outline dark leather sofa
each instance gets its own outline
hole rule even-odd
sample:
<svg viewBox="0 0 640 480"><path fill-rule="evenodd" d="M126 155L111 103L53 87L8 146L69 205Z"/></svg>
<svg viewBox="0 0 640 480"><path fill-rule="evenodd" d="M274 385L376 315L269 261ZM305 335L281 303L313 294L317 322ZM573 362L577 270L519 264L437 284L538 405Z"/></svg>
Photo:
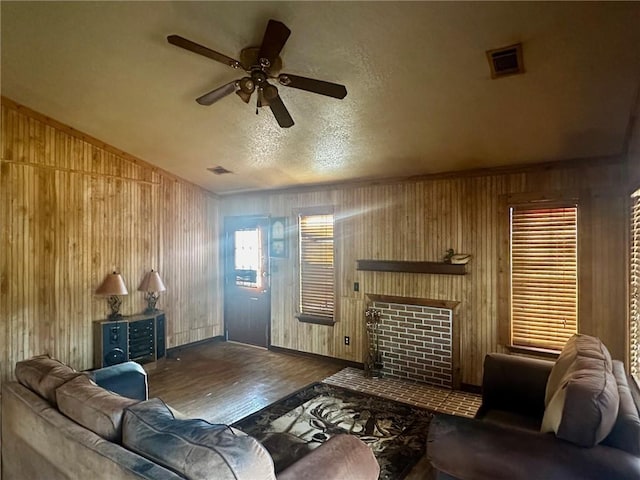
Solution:
<svg viewBox="0 0 640 480"><path fill-rule="evenodd" d="M593 446L587 447L557 437L565 436L561 426L557 433L540 433L545 411L545 393L554 362L502 354L490 354L485 358L482 392L482 405L474 419L445 415L436 415L430 426L427 451L438 480L518 480L522 479L567 480L640 480L640 419L639 414L640 394L635 383L626 375L622 362L609 360L613 390L617 390L616 405L613 412L615 424L606 437ZM575 399L564 405L563 417L570 415L579 428L588 423L588 415L580 411L566 412L576 406ZM590 375L588 370L572 367L567 375L583 379ZM558 388L566 390L572 380L565 377Z"/></svg>

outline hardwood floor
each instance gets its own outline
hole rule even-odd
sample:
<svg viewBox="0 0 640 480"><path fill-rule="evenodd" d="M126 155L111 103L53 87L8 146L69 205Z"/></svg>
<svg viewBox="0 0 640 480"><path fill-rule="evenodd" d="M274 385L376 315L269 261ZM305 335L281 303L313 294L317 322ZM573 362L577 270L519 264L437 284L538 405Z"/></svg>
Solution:
<svg viewBox="0 0 640 480"><path fill-rule="evenodd" d="M343 364L329 359L313 358L292 354L272 352L264 349L228 342L216 341L185 348L176 352L148 372L150 397L159 397L176 410L189 417L202 418L213 423L230 424L315 381L320 381L344 368ZM433 478L433 472L425 455L404 480L429 480Z"/></svg>
<svg viewBox="0 0 640 480"><path fill-rule="evenodd" d="M230 424L315 381L319 381L343 369L344 365L330 359L312 358L297 355L272 352L264 349L221 341L215 341L182 349L161 362L148 374L150 397L159 397L176 410L190 417L202 418L213 423Z"/></svg>

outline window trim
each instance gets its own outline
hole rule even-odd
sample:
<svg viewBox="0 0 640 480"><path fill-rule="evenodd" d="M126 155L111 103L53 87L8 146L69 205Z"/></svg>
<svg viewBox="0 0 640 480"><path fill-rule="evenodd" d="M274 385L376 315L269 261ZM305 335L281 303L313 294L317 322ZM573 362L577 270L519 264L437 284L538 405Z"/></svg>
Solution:
<svg viewBox="0 0 640 480"><path fill-rule="evenodd" d="M320 206L316 207L309 207L298 209L295 213L298 232L298 237L297 246L298 250L296 266L297 270L297 311L294 316L301 322L319 325L333 326L336 322L337 313L337 299L336 290L337 284L336 277L337 273L336 262L336 231L337 224L333 206ZM316 215L333 215L333 236L332 240L333 244L332 254L333 266L333 290L332 294L333 298L333 312L331 316L326 316L302 312L302 286L301 237L300 220L302 216L313 216Z"/></svg>
<svg viewBox="0 0 640 480"><path fill-rule="evenodd" d="M578 190L530 192L500 195L498 206L498 216L500 223L498 235L500 250L498 257L498 286L499 292L497 309L498 343L509 351L545 358L558 354L561 350L553 350L541 348L513 345L511 330L511 255L510 232L511 225L510 212L511 207L546 208L565 207L572 204L577 207L576 227L577 235L577 279L580 280L580 248L581 211L585 208L579 194ZM578 288L576 300L577 314L579 318L580 292ZM576 331L580 332L579 319Z"/></svg>
<svg viewBox="0 0 640 480"><path fill-rule="evenodd" d="M575 279L575 286L567 284L570 289L568 297L564 292L558 294L552 283L544 280L538 286L534 281L534 290L536 285L544 290L535 293L536 296L541 295L549 300L563 303L575 298L575 303L569 305L567 313L575 324L575 330L571 329L571 335L578 332L578 250L579 246L578 235L578 206L576 202L547 202L543 204L510 205L509 225L510 231L509 254L509 307L510 347L523 347L550 351L561 350L565 340L556 345L549 344L562 339L563 331L554 320L555 314L545 301L540 299L524 300L514 303L514 294L520 290L519 296L530 294L531 285L524 279L514 279L514 259L512 255L514 248L524 249L520 260L525 262L524 273L529 272L535 274L537 262L533 267L526 265L532 252L530 235L539 236L535 218L537 210L574 210L575 220L575 274L570 278ZM525 244L514 242L514 216L518 211L525 216L520 218L525 222L525 229L520 231L526 235ZM551 266L552 275L563 274L567 271L567 266L563 264L565 259L574 258L562 256L560 265L543 263L545 270ZM547 224L543 223L545 240L556 233L552 229L546 230ZM530 320L526 312L533 309L541 313ZM513 331L518 325L522 330L518 336L520 343L515 344L516 336ZM554 253L548 254L544 252L546 258L550 260L557 258ZM514 312L515 305L524 308L519 315ZM535 331L540 324L546 325L536 336ZM553 217L562 212L550 212ZM534 213L534 219L529 216ZM535 246L533 252L537 253ZM562 232L565 227L560 227ZM529 332L533 328L533 333Z"/></svg>

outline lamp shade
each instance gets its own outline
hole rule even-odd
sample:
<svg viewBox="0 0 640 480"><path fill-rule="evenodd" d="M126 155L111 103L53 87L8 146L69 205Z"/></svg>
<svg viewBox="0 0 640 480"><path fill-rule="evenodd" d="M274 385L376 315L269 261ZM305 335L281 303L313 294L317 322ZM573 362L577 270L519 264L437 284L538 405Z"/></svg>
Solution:
<svg viewBox="0 0 640 480"><path fill-rule="evenodd" d="M114 271L114 272L108 275L101 284L96 291L96 294L101 295L107 296L120 295L128 295L128 292L122 276Z"/></svg>
<svg viewBox="0 0 640 480"><path fill-rule="evenodd" d="M148 292L161 292L167 290L158 272L151 270L151 272L147 273L138 288L139 291Z"/></svg>

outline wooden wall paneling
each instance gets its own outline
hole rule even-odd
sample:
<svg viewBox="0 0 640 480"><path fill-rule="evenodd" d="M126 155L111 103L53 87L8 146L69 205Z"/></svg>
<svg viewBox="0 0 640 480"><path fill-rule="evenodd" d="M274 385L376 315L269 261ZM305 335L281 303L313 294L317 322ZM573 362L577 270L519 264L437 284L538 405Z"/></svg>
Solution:
<svg viewBox="0 0 640 480"><path fill-rule="evenodd" d="M278 260L277 280L272 282L272 343L282 347L361 361L365 352L343 347L344 336L361 328L365 293L407 296L459 301L462 382L479 385L481 381L483 356L490 351L504 351L499 331L505 303L508 299L508 282L499 280L509 244L504 234L507 195L573 190L582 192L583 200L589 203L592 190L611 188L623 179L624 164L608 161L529 168L521 172L501 172L376 185L340 186L295 191L256 193L226 196L221 201L222 215L256 214L287 215L299 208L312 205L333 204L340 215L340 228L336 238L336 260L340 267L336 287L340 324L317 332L300 327L292 320L296 307L290 291L296 287L296 246L292 245L290 258L285 261ZM473 256L466 276L431 275L354 271L357 258L405 260L440 260L448 247ZM580 295L591 298L593 312L604 312L612 303L618 302L626 279L617 262L610 257L590 254L592 258L581 262L581 269L597 271L601 282L608 281L606 288L598 282L585 283ZM619 197L614 193L612 202L598 201L597 217L586 214L582 228L592 232L594 248L622 248L611 236L625 228L624 219L613 215L606 216L607 211L621 208ZM584 328L608 338L606 332L618 332L625 320L621 318L598 318L592 313L584 311L581 315ZM613 354L619 357L619 341L611 340ZM360 284L360 292L353 292L353 283L356 279ZM296 225L293 213L291 226Z"/></svg>
<svg viewBox="0 0 640 480"><path fill-rule="evenodd" d="M634 111L631 116L630 123L630 128L627 146L627 176L629 193L631 193L639 188L640 188L640 90L639 90Z"/></svg>
<svg viewBox="0 0 640 480"><path fill-rule="evenodd" d="M479 331L482 327L484 312L481 307L483 299L482 294L484 266L485 257L482 251L485 239L478 231L482 223L479 216L482 212L481 195L485 187L482 183L483 178L470 178L465 183L465 200L463 208L466 228L464 235L473 251L471 278L471 283L466 298L460 299L463 310L467 317L461 321L460 331L461 353L461 381L465 383L469 382L469 376L478 371L479 355L481 357L482 339L479 335Z"/></svg>
<svg viewBox="0 0 640 480"><path fill-rule="evenodd" d="M510 239L508 195L504 193L506 189L502 189L498 197L496 229L497 265L497 304L496 315L498 323L498 328L496 336L497 345L506 345L510 343L511 339L511 332L508 321L510 313Z"/></svg>
<svg viewBox="0 0 640 480"><path fill-rule="evenodd" d="M74 130L3 98L2 106L0 182L0 381L12 378L15 361L46 352L80 370L92 367L93 351L91 321L105 317L108 312L106 300L93 294L108 272L115 268L123 274L130 294L123 298L122 314L137 313L145 307L143 295L137 288L144 274L151 268L162 269L163 251L175 251L174 244L164 247L164 238L178 241L182 253L171 266L169 274L161 271L167 287L182 294L179 298L187 298L177 308L169 304L165 295L161 295L160 306L167 308L168 330L186 334L179 339L184 343L220 334L221 310L217 238L218 234L218 200L206 191L182 181L175 190L183 193L171 207L172 217L186 219L165 235L165 221L161 182L175 181L175 177ZM192 293L198 298L193 308L187 304ZM177 318L181 328L174 328L173 318ZM180 345L173 339L169 346Z"/></svg>
<svg viewBox="0 0 640 480"><path fill-rule="evenodd" d="M626 252L629 204L625 195L621 195L619 191L593 193L588 206L589 223L587 231L583 231L583 241L578 245L586 247L580 254L581 274L579 278L579 329L584 333L600 337L608 348L614 358L623 359L627 357L626 347L627 325L627 282L621 283L618 279L627 277L627 257Z"/></svg>
<svg viewBox="0 0 640 480"><path fill-rule="evenodd" d="M10 244L8 236L9 226L8 214L9 208L8 183L9 165L0 161L0 224L2 227L0 230L0 319L5 319L0 321L0 393L6 365L9 363L8 350L8 337L7 333L10 313L9 307L8 288L8 260L10 253ZM4 137L4 132L1 133L3 138L0 142L0 151L5 152ZM6 122L5 112L3 110L2 115L2 124Z"/></svg>
<svg viewBox="0 0 640 480"><path fill-rule="evenodd" d="M364 293L425 297L460 301L462 382L480 384L483 354L501 349L498 333L498 305L506 293L499 280L499 258L505 247L498 234L504 218L499 196L519 193L574 189L583 192L581 201L591 202L582 220L581 232L588 232L590 249L581 252L581 300L580 325L604 338L615 356L619 357L623 333L626 278L615 252L625 248L626 215L614 214L626 206L618 187L625 184L629 166L608 161L526 168L523 172L500 172L374 185L340 186L295 191L246 194L218 199L200 189L63 126L2 100L2 161L0 165L2 228L0 302L2 378L9 378L16 360L46 350L81 369L91 365L90 321L107 314L106 301L92 293L112 267L123 271L131 294L123 302L123 313L132 313L144 307L143 295L135 289L146 270L158 267L168 288L159 301L167 312L170 347L222 333L221 272L217 241L224 215L262 214L288 217L295 227L295 209L317 205L335 205L339 225L336 243L338 326L301 325L296 319L296 231L291 228L289 258L271 261L279 270L272 273L272 343L277 346L362 361ZM464 277L354 271L357 258L400 260L439 260L448 247L474 255ZM352 348L344 347L344 335L352 336ZM360 292L353 292L353 281L360 282Z"/></svg>
<svg viewBox="0 0 640 480"><path fill-rule="evenodd" d="M162 294L160 307L167 311L167 318L173 317L168 323L167 341L169 348L223 334L222 316L221 269L218 249L219 225L217 200L213 196L190 184L173 179L165 178L162 182L162 210L160 223L162 227L162 257L160 271L167 284L167 291Z"/></svg>

